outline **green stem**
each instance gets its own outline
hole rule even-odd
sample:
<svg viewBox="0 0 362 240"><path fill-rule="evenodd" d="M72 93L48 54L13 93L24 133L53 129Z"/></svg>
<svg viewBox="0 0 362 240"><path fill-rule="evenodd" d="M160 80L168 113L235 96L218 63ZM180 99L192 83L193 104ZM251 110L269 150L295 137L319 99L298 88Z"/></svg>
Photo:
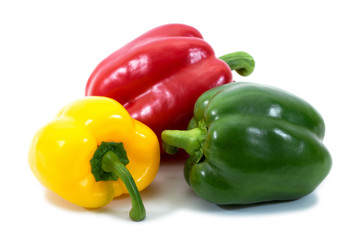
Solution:
<svg viewBox="0 0 362 240"><path fill-rule="evenodd" d="M227 63L231 69L231 70L235 70L239 75L243 76L247 76L251 74L254 70L255 66L255 62L252 56L245 52L237 52L224 55L220 57L219 58Z"/></svg>
<svg viewBox="0 0 362 240"><path fill-rule="evenodd" d="M110 150L103 155L102 160L102 169L106 172L111 172L117 175L122 181L125 185L131 198L132 204L132 208L129 214L130 218L135 221L140 221L144 219L146 214L145 208L142 201L141 197L134 180L132 176L126 167L121 162L118 156L114 152Z"/></svg>
<svg viewBox="0 0 362 240"><path fill-rule="evenodd" d="M169 145L164 142L162 142L162 147L164 151L168 154L173 155L177 153L179 149L178 147L173 146Z"/></svg>
<svg viewBox="0 0 362 240"><path fill-rule="evenodd" d="M193 155L193 154L201 149L205 138L205 132L200 128L194 128L192 129L183 131L177 130L166 130L162 132L161 137L163 141L165 144L184 149L188 154ZM172 152L168 152L166 148L165 150L167 153L172 154Z"/></svg>

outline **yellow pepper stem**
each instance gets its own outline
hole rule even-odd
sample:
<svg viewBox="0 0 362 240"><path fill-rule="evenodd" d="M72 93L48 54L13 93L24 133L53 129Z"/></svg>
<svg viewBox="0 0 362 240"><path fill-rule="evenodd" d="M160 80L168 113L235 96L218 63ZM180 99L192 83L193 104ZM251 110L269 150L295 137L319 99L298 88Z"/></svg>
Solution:
<svg viewBox="0 0 362 240"><path fill-rule="evenodd" d="M145 207L144 206L140 194L133 178L129 171L121 161L117 154L110 150L105 153L102 158L102 164L101 166L104 171L113 173L121 179L125 185L131 198L132 204L132 208L129 214L130 218L135 221L140 221L144 219L146 215Z"/></svg>

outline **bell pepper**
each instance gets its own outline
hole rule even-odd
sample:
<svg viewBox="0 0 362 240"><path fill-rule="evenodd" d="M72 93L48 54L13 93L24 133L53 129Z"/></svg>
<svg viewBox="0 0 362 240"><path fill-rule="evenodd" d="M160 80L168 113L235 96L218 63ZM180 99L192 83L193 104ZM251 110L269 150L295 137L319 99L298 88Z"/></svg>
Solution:
<svg viewBox="0 0 362 240"><path fill-rule="evenodd" d="M133 206L130 212L131 219L138 221L145 217L145 209L139 192L146 188L155 177L159 167L160 155L158 139L152 130L142 123L131 118L128 112L115 100L104 97L85 97L66 105L56 116L54 120L40 129L35 135L30 146L29 157L29 166L39 181L46 187L65 199L77 205L87 208L98 208L106 205L115 197L129 193Z"/></svg>
<svg viewBox="0 0 362 240"><path fill-rule="evenodd" d="M282 200L291 200L300 198L312 192L325 178L331 169L331 157L327 149L322 142L325 131L325 124L320 114L309 104L303 100L291 94L279 89L267 86L250 83L235 82L209 90L202 95L195 104L194 115L186 131L167 130L162 133L162 139L167 144L185 149L190 156L187 160L184 167L184 175L187 182L198 196L216 204L246 204Z"/></svg>
<svg viewBox="0 0 362 240"><path fill-rule="evenodd" d="M188 123L192 116L193 107L198 97L207 90L232 81L231 69L228 64L240 74L244 76L251 74L255 64L253 58L245 52L238 52L221 57L222 60L215 57L215 53L209 44L204 41L200 32L193 27L181 24L169 24L152 29L116 51L99 63L90 76L87 82L85 96L104 96L115 99L124 106L133 118L142 122L151 128L160 139L161 132L166 129L186 129Z"/></svg>

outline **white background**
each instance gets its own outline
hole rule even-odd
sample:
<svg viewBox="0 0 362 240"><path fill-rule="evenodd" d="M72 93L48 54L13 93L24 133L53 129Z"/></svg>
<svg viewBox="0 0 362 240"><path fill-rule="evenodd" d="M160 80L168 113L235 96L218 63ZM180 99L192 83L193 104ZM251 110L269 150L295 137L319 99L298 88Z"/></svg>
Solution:
<svg viewBox="0 0 362 240"><path fill-rule="evenodd" d="M133 1L0 1L0 47L1 115L0 122L1 145L0 217L6 222L1 224L0 239L17 239L23 235L40 239L102 239L107 236L116 239L146 239L154 236L158 239L228 237L243 239L329 239L333 237L340 239L361 239L362 189L362 167L361 158L362 140L361 88L359 84L362 79L362 10L357 1L256 1L196 1ZM35 178L28 167L27 154L31 138L40 127L50 121L58 110L67 103L83 96L87 79L94 68L103 58L146 31L167 23L182 23L194 26L213 47L217 56L240 50L249 52L256 60L255 72L245 80L279 87L302 97L314 106L326 120L326 135L324 141L333 158L333 167L329 175L314 193L302 199L290 202L232 208L221 208L196 197L185 183L182 173L183 159L164 161L154 182L142 194L148 217L142 222L134 223L127 217L130 206L129 198L117 198L104 208L96 210L87 210L67 202L44 188ZM244 80L239 76L235 75L235 80Z"/></svg>

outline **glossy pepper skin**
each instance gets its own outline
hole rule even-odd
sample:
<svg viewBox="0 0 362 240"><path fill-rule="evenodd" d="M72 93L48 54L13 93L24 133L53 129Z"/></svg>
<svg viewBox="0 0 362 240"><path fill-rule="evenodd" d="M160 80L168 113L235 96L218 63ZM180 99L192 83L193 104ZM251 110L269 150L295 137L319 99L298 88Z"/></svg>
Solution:
<svg viewBox="0 0 362 240"><path fill-rule="evenodd" d="M207 90L232 81L231 69L225 61L231 60L232 65L236 63L238 72L245 76L250 74L254 67L254 61L250 55L242 52L233 57L227 57L223 60L216 58L213 50L208 43L204 41L200 32L193 27L181 24L169 24L152 29L121 48L103 60L94 70L88 80L85 92L86 96L105 96L115 99L124 106L133 118L142 122L151 128L159 138L162 131L166 129L185 129L192 115L193 107L198 97Z"/></svg>
<svg viewBox="0 0 362 240"><path fill-rule="evenodd" d="M325 127L322 117L313 107L303 100L291 94L276 88L250 83L235 82L212 89L206 92L197 100L194 110L194 116L191 120L187 131L163 131L162 136L163 141L171 145L183 148L191 155L185 165L185 179L197 195L211 202L218 204L249 204L269 201L298 199L310 193L320 184L330 171L331 165L331 156L322 142L325 131Z"/></svg>
<svg viewBox="0 0 362 240"><path fill-rule="evenodd" d="M56 115L55 119L40 129L35 135L30 146L29 157L29 164L31 169L40 182L46 187L65 199L77 205L88 208L97 208L106 205L115 197L128 193L130 194L134 208L130 215L133 220L142 220L145 216L144 208L138 192L146 188L156 176L159 166L160 156L158 140L153 131L142 123L131 118L128 112L115 100L104 97L86 97L68 104ZM113 173L111 168L121 168ZM122 171L119 176L117 171Z"/></svg>

